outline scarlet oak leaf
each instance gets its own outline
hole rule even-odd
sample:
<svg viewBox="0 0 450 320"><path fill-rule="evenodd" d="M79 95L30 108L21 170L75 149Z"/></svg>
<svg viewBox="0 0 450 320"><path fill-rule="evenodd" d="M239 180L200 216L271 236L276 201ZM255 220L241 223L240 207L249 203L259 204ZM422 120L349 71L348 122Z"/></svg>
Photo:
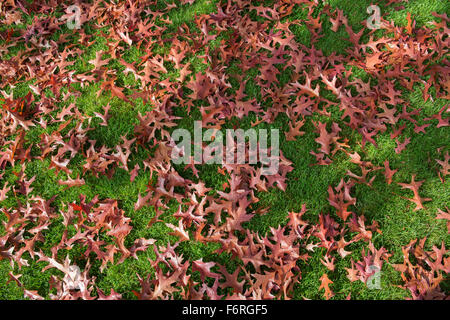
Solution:
<svg viewBox="0 0 450 320"><path fill-rule="evenodd" d="M117 31L117 33L123 41L129 45L130 46L131 46L133 41L131 39L129 36L128 32Z"/></svg>
<svg viewBox="0 0 450 320"><path fill-rule="evenodd" d="M358 275L359 273L357 269L355 269L354 262L352 258L351 263L351 268L345 268L347 272L347 278L352 282L359 280L359 276Z"/></svg>
<svg viewBox="0 0 450 320"><path fill-rule="evenodd" d="M138 175L138 173L140 169L140 167L138 163L137 163L133 169L130 173L130 182L133 182Z"/></svg>
<svg viewBox="0 0 450 320"><path fill-rule="evenodd" d="M330 17L330 21L332 25L331 29L333 32L337 32L342 23L343 17L344 19L343 12L343 11L339 9L336 9L337 15L336 19L334 19Z"/></svg>
<svg viewBox="0 0 450 320"><path fill-rule="evenodd" d="M450 211L447 207L446 210L447 212L442 211L444 210L438 209L438 216L437 214L436 219L440 219L447 220L447 228L449 235L450 233Z"/></svg>
<svg viewBox="0 0 450 320"><path fill-rule="evenodd" d="M375 70L377 64L380 64L384 61L379 57L385 52L377 52L372 55L368 56L367 56L365 65L368 70Z"/></svg>
<svg viewBox="0 0 450 320"><path fill-rule="evenodd" d="M414 27L415 25L415 20L413 23L411 18L411 14L409 11L406 18L407 19L407 23L406 30L409 35L411 35Z"/></svg>
<svg viewBox="0 0 450 320"><path fill-rule="evenodd" d="M196 73L196 79L190 82L190 83L186 86L194 92L190 95L194 100L197 99L204 99L212 93L214 86L210 79L207 76L200 73Z"/></svg>
<svg viewBox="0 0 450 320"><path fill-rule="evenodd" d="M46 300L41 296L39 295L37 290L29 290L25 289L24 292L24 297L29 299L32 300Z"/></svg>
<svg viewBox="0 0 450 320"><path fill-rule="evenodd" d="M405 123L404 125L401 126L396 129L394 129L393 133L390 134L391 139L394 139L400 135L406 127Z"/></svg>
<svg viewBox="0 0 450 320"><path fill-rule="evenodd" d="M314 89L313 89L311 85L311 80L309 76L305 72L306 81L305 85L302 85L297 82L291 85L295 88L297 88L301 90L301 92L303 92L312 96L319 97L320 95L320 87L318 83Z"/></svg>
<svg viewBox="0 0 450 320"><path fill-rule="evenodd" d="M65 180L58 180L58 184L62 185L66 185L68 187L76 187L80 186L85 185L85 180L80 178L78 175L76 179L69 178L71 177L69 175L68 180L64 181Z"/></svg>
<svg viewBox="0 0 450 320"><path fill-rule="evenodd" d="M181 240L179 241L188 241L190 240L188 232L185 230L183 225L182 220L179 220L178 227L173 225L174 224L166 223L166 226L172 229L174 231L168 234L176 236Z"/></svg>
<svg viewBox="0 0 450 320"><path fill-rule="evenodd" d="M8 186L8 182L6 182L3 188L3 189L0 190L0 202L5 200L7 198L6 195L9 190L11 190L10 186L9 188Z"/></svg>
<svg viewBox="0 0 450 320"><path fill-rule="evenodd" d="M409 290L414 300L443 300L449 297L440 289L439 285L444 279L443 273L448 273L450 259L445 260L445 248L443 243L440 249L433 245L432 251L426 251L424 247L426 238L419 241L416 239L412 240L408 245L402 247L403 258L404 260L402 264L394 264L393 266L397 271L401 272L401 276L405 284L402 287Z"/></svg>
<svg viewBox="0 0 450 320"><path fill-rule="evenodd" d="M101 50L96 52L96 58L92 60L87 61L95 66L94 71L97 70L98 70L103 66L108 64L110 59L108 59L102 60L103 51Z"/></svg>
<svg viewBox="0 0 450 320"><path fill-rule="evenodd" d="M78 211L82 211L83 209L82 207L76 204L72 203L69 205L74 209L72 210Z"/></svg>
<svg viewBox="0 0 450 320"><path fill-rule="evenodd" d="M409 137L405 139L403 143L399 143L401 142L397 139L396 138L397 146L395 149L395 153L400 154L406 147L410 142L411 140Z"/></svg>
<svg viewBox="0 0 450 320"><path fill-rule="evenodd" d="M192 265L192 270L195 271L199 271L200 273L201 280L204 281L206 277L215 278L219 278L220 276L219 274L211 271L210 269L216 265L216 263L214 262L203 262L203 257L202 259L194 261Z"/></svg>
<svg viewBox="0 0 450 320"><path fill-rule="evenodd" d="M333 271L334 271L335 267L335 258L333 257L332 256L330 261L330 257L327 255L325 255L324 259L321 259L320 261L323 265L327 267L328 270Z"/></svg>
<svg viewBox="0 0 450 320"><path fill-rule="evenodd" d="M111 289L110 294L108 296L103 293L103 291L98 288L97 289L99 297L98 300L120 300L122 299L122 295L118 293L113 289Z"/></svg>
<svg viewBox="0 0 450 320"><path fill-rule="evenodd" d="M448 150L445 155L445 156L444 160L435 159L436 162L443 168L439 169L443 176L449 175L450 173L450 165L449 160L450 162L450 156L448 152Z"/></svg>
<svg viewBox="0 0 450 320"><path fill-rule="evenodd" d="M115 81L114 79L110 79L110 80L105 81L100 85L100 89L97 93L97 96L100 96L101 92L105 90L110 90L113 97L115 96L122 100L127 101L128 103L129 100L125 95L123 92L123 88L117 87L114 82Z"/></svg>
<svg viewBox="0 0 450 320"><path fill-rule="evenodd" d="M332 187L329 185L328 192L329 196L328 198L330 205L337 209L337 214L341 219L345 221L352 212L348 210L348 206L356 204L356 198L351 197L350 193L353 183L345 183L343 179L341 179L340 183L335 189L336 193L334 192Z"/></svg>
<svg viewBox="0 0 450 320"><path fill-rule="evenodd" d="M417 124L414 129L414 132L417 133L421 132L425 134L426 133L425 130L427 127L431 125L432 124L425 124L421 126L417 126Z"/></svg>
<svg viewBox="0 0 450 320"><path fill-rule="evenodd" d="M289 125L289 129L291 129L287 132L285 132L286 140L287 141L295 141L295 139L297 136L301 136L305 134L305 132L299 130L304 125L305 121L303 120L299 120L301 121L294 122L290 122Z"/></svg>
<svg viewBox="0 0 450 320"><path fill-rule="evenodd" d="M102 121L103 122L99 124L102 126L107 126L108 124L108 120L110 117L110 115L108 114L110 107L109 102L104 108L104 115L100 114L101 113L94 112L95 116L101 119Z"/></svg>
<svg viewBox="0 0 450 320"><path fill-rule="evenodd" d="M322 146L320 150L326 154L329 154L330 150L330 145L332 141L333 135L328 133L326 129L326 123L320 123L319 121L318 127L320 136L314 140L317 142Z"/></svg>
<svg viewBox="0 0 450 320"><path fill-rule="evenodd" d="M149 246L154 244L157 241L153 239L149 239L139 238L140 239L136 239L133 245L129 249L130 255L136 259L138 259L138 257L136 253L140 251L145 251Z"/></svg>

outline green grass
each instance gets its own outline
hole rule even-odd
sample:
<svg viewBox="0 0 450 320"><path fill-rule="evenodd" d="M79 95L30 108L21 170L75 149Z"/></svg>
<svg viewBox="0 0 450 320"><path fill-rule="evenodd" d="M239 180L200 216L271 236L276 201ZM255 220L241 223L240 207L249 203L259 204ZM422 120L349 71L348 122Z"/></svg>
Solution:
<svg viewBox="0 0 450 320"><path fill-rule="evenodd" d="M378 222L383 233L375 235L373 239L376 248L384 247L394 255L390 259L391 264L402 262L401 246L406 245L411 239L427 237L427 248L445 241L446 247L450 246L450 241L444 222L435 220L437 209L450 205L450 182L441 183L437 175L437 165L433 159L444 157L436 152L437 148L444 147L444 152L449 149L450 129L429 127L426 134L411 134L412 129L409 125L406 132L412 139L406 150L399 155L394 153L395 143L387 132L377 137L378 149L369 143L363 151L354 140L352 147L367 160L381 166L384 160L388 159L392 168L398 168L393 184L387 185L382 175L378 173L372 188L364 185L355 185L353 195L358 199L354 211ZM288 210L299 211L302 204L306 204L308 211L306 217L312 221L317 221L318 214L334 212L328 201L327 189L329 185L336 186L348 170L359 173L357 166L351 163L344 154L338 154L330 166L311 166L315 158L309 152L317 148L313 124L309 120L303 129L307 133L293 141L284 141L284 135L280 135L282 152L293 164L294 170L288 174L288 184L286 192L278 190L258 194L261 207L271 207L266 214L254 217L247 227L262 234L266 233L270 228L286 223ZM154 215L153 209L146 207L138 211L133 209L139 193L144 192L149 178L149 172L137 177L134 183L130 183L128 173L118 168L111 180L105 177L87 177L85 187L65 189L57 184L57 180L66 176L62 171L57 177L53 171L48 171L49 161L33 160L26 168L27 177L37 176L33 187L45 200L57 195L56 208L63 209L62 204L78 201L80 193L86 195L89 202L96 194L101 199L108 198L117 199L120 206L132 220L133 229L125 243L129 245L136 239L142 237L158 239L158 245L177 239L167 234L169 229L160 222L147 229L147 224ZM367 244L359 243L351 247L353 253L343 259L337 259L336 270L329 273L320 262L323 252L316 249L308 263L301 263L302 280L295 288L294 298L322 299L322 292L318 291L320 277L325 271L334 283L330 286L336 294L335 298L343 299L351 293L352 299L400 299L408 296L408 292L397 287L401 282L400 275L388 263L382 268L382 290L370 290L360 282L349 282L344 268L350 266L350 259L359 260L362 248ZM90 115L98 111L109 102L112 107L108 128L99 126L89 134L89 138L111 147L118 143L122 135L131 135L139 113L152 107L139 101L129 104L104 94L99 99L95 96L100 84L93 84L82 89L82 95L74 100L81 111ZM147 258L154 258L153 249L138 253L139 260L129 259L118 265L110 265L101 273L99 269L100 265L93 256L91 274L97 276L97 284L105 293L113 288L126 298L133 299L132 290L138 290L139 286L137 275L145 276L153 271ZM50 275L58 272L53 270L40 272L46 264L31 262L31 266L12 269L7 261L0 261L0 299L23 299L23 290L13 282L6 284L9 272L20 273L28 290L37 290L41 295L48 296ZM421 26L432 19L431 12L449 13L449 3L444 0L410 0L401 11L387 10L389 19L393 19L397 25L405 25L407 11L411 12ZM358 0L329 0L330 6L341 8L355 31L362 29L361 22L367 18L366 8L374 1ZM175 28L185 23L191 25L195 15L208 13L215 9L215 1L197 0L193 6L182 6L169 12L169 16L174 23L170 28ZM180 245L180 252L190 260L218 261L224 264L230 264L226 254L218 255L214 253L217 245L205 245L191 241ZM347 35L342 27L336 34L329 29L330 23L326 20L323 24L325 36L318 41L318 46L326 55L335 52L343 54L348 44L342 40ZM413 212L414 205L400 196L411 197L411 192L402 189L395 182L409 182L412 174L417 174L417 180L426 180L421 189L421 195L434 200L425 204L426 210ZM421 95L421 90L403 95L414 108L423 108L426 115L435 113L447 102L442 100L423 102ZM99 35L96 44L89 48L83 56L77 58L74 68L78 73L92 68L87 61L95 57L95 52L105 47L105 40ZM45 233L46 241L39 247L47 253L60 239L63 227L61 221L55 221ZM225 180L218 174L216 166L204 166L199 175L208 187L219 189ZM293 30L299 42L308 44L310 40L309 32L305 26L298 26ZM247 84L245 93L260 100L258 87L251 79ZM123 55L126 61L136 61L142 53L135 47ZM26 134L29 141L38 141L43 129L34 127ZM269 128L287 128L287 118L281 115ZM84 250L76 247L68 253L72 260L80 260ZM14 89L15 96L24 96L29 91L26 83ZM9 181L14 179L12 172L21 170L19 165L6 170L5 178ZM192 130L193 118L180 120L180 127ZM302 8L295 8L295 14L288 19L303 19L306 15ZM132 165L146 156L143 150L131 156ZM75 177L80 171L80 164L75 158L70 165ZM134 79L131 74L118 79L126 85L134 85ZM1 204L7 207L14 206L16 199L9 199ZM244 129L254 119L250 118L239 122ZM230 76L240 68L229 67ZM168 213L164 220L174 222ZM183 172L184 177L192 178L189 172ZM111 65L121 69L114 60ZM172 206L169 212L176 211L176 206ZM250 80L252 70L246 77ZM239 84L234 83L234 91ZM338 120L340 115L332 115Z"/></svg>

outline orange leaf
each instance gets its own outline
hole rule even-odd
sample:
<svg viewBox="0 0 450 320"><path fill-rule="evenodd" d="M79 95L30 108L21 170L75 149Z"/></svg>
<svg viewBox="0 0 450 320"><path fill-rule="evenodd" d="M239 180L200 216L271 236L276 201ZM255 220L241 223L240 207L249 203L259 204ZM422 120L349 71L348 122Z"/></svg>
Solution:
<svg viewBox="0 0 450 320"><path fill-rule="evenodd" d="M412 13L408 12L407 17L408 25L407 23L406 29L408 34L411 35L412 33L412 27L413 29L412 23L411 14Z"/></svg>
<svg viewBox="0 0 450 320"><path fill-rule="evenodd" d="M330 300L328 299L334 296L334 294L328 285L334 283L328 277L326 273L325 273L321 276L320 281L321 279L321 284L319 288L319 290L324 289L325 291L324 296L326 300Z"/></svg>

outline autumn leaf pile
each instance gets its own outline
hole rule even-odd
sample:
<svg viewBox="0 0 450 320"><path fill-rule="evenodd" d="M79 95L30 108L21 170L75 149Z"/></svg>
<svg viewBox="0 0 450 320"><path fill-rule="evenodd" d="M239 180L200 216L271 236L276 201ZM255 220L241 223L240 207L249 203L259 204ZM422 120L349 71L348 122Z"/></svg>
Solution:
<svg viewBox="0 0 450 320"><path fill-rule="evenodd" d="M389 131L396 144L395 153L403 153L412 139L402 133L411 124L416 135L425 135L432 126L444 131L449 125L449 103L431 116L424 116L421 109L412 107L402 93L421 86L423 100L449 99L450 91L448 16L435 13L433 22L417 29L414 18L409 14L403 27L381 18L381 30L354 31L343 11L318 1L290 0L262 2L237 0L216 2L214 12L195 16L192 24L174 24L169 13L179 6L193 5L194 1L167 3L143 0L74 2L8 0L1 3L0 88L2 96L0 108L0 202L3 225L0 235L0 260L9 261L14 271L9 276L29 299L119 299L126 293L114 288L109 292L102 292L90 271L93 261L100 262L100 272L131 259L150 259L150 267L145 274L137 273L140 289L133 292L138 299L290 299L304 275L301 265L308 264L314 251L323 250L320 262L327 270L320 279L319 290L326 300L334 296L332 275L338 261L351 259L351 267L345 270L349 282L367 283L374 274L373 265L383 271L393 253L373 243L373 236L382 234L379 223L356 209L355 185L371 185L380 176L387 184L396 183L408 192L414 211L424 210L432 199L422 196L422 180L413 175L410 181L392 182L397 170L387 160L380 166L366 160L364 153L355 151L350 140L357 139L363 150L369 145L377 146L377 136ZM360 169L348 171L336 185L330 185L327 191L331 210L321 213L314 219L307 219L308 205L300 204L297 209L286 213L286 222L262 234L247 228L255 216L271 215L271 208L259 206L261 195L274 189L286 191L294 164L282 152L278 173L265 176L259 165L227 164L217 167L216 174L227 180L219 191L209 186L199 178L204 165L173 166L170 156L174 145L170 133L189 116L201 119L203 128L222 129L232 122L236 128L240 122L253 117L252 126L271 124L281 117L287 119L286 130L281 129L286 141L301 141L309 122L314 130L316 149L310 150L311 166L330 166L337 156L345 156ZM440 286L450 271L449 252L444 243L426 250L425 239L413 239L402 248L404 262L392 265L402 278L401 288L407 289L412 299L444 299L448 296ZM93 179L112 178L120 171L128 172L131 183L145 173L151 173L145 190L140 192L134 206L137 215L146 207L154 212L146 228L164 224L178 240L168 244L148 237L127 241L135 223L121 205L122 200L96 196L89 199L78 189ZM140 101L146 108L139 112L134 128L113 147L98 142L93 132L109 125L112 105L106 103L100 112L86 112L78 107L76 99L82 98L87 87L94 88L96 97L108 97L112 101L121 100L132 105ZM33 185L36 177L26 174L30 161L48 162L46 170L58 177L58 184L79 193L77 202L63 203L57 194L49 198ZM185 242L216 246L215 254L226 254L234 264L226 266L216 261L189 260L178 250ZM35 264L54 271L49 280L48 297L35 288L29 289L21 277L21 270ZM316 47L325 29L346 31L346 54L326 54ZM95 44L97 35L108 39L84 69L74 68L77 58ZM448 179L450 156L444 147L436 164L440 167L436 174L443 183ZM67 7L74 4L81 8L80 29L69 30L65 24L70 17ZM297 41L293 30L297 25L307 26L310 37L309 46ZM56 226L62 231L49 250L43 250L48 230ZM359 260L349 256L355 243L364 244ZM450 210L443 207L435 215L450 224ZM69 254L73 247L83 248L78 263L70 259ZM143 54L133 61L123 58L133 47ZM248 96L249 72L258 98ZM291 19L292 13L300 8L305 12L306 19ZM29 90L26 95L16 96L13 89L25 85ZM14 27L27 17L31 20L23 29ZM367 81L355 75L354 69L367 73ZM134 79L133 83L122 82L121 73ZM164 218L175 205L175 209L170 223ZM390 0L383 4L400 6L402 2ZM30 136L28 132L40 127L39 135ZM144 149L146 158L134 157ZM202 68L193 66L194 59Z"/></svg>

